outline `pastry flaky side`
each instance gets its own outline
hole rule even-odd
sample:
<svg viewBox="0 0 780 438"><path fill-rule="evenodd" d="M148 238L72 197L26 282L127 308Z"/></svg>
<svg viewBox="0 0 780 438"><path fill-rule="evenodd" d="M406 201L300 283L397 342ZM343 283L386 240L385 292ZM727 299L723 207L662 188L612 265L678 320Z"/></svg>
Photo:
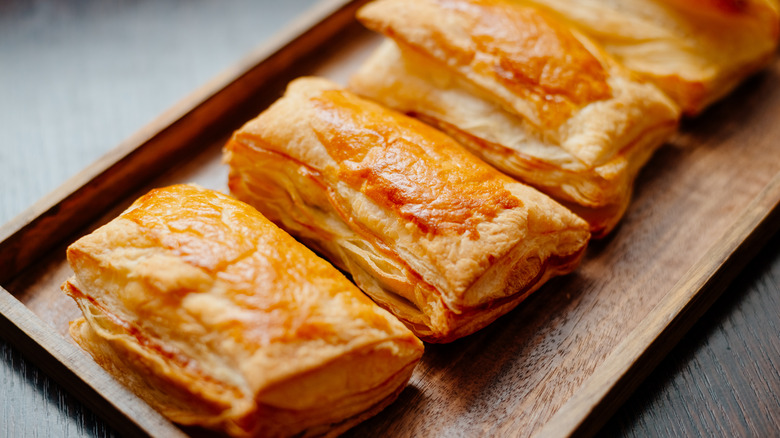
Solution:
<svg viewBox="0 0 780 438"><path fill-rule="evenodd" d="M629 69L644 78L651 80L676 101L687 115L696 115L706 107L732 90L744 79L767 65L774 56L780 36L780 23L777 0L526 0L545 8L579 27Z"/></svg>
<svg viewBox="0 0 780 438"><path fill-rule="evenodd" d="M257 207L268 217L349 272L364 291L407 324L420 337L431 342L446 342L477 331L511 309L552 276L570 272L578 263L589 239L587 223L543 194L500 173L466 151L446 135L418 121L358 97L323 78L301 78L290 83L284 97L235 133L225 148L225 158L230 167L229 187L235 196Z"/></svg>
<svg viewBox="0 0 780 438"><path fill-rule="evenodd" d="M141 198L117 218L71 245L66 256L76 275L62 286L79 306L85 317L71 323L71 336L107 370L139 396L174 422L216 429L233 436L313 436L338 434L391 403L404 387L423 352L422 343L390 314L373 303L337 270L267 220L252 207L219 193L186 184L154 190Z"/></svg>
<svg viewBox="0 0 780 438"><path fill-rule="evenodd" d="M628 205L636 175L657 148L676 130L680 112L673 102L652 84L637 82L630 73L578 31L535 8L515 2L464 0L378 0L360 8L357 18L368 27L394 39L383 43L351 79L348 87L356 93L416 117L445 131L494 167L553 196L590 222L595 237L605 235L616 225Z"/></svg>

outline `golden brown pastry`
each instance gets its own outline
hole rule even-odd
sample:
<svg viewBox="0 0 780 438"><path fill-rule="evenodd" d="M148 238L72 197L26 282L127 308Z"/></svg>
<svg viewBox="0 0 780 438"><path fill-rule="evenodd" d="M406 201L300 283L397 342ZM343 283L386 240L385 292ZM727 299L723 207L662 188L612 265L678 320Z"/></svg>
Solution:
<svg viewBox="0 0 780 438"><path fill-rule="evenodd" d="M365 292L411 327L418 336L433 342L446 342L474 332L510 310L552 276L569 272L578 264L589 237L588 224L546 196L495 171L444 134L420 122L360 98L321 78L300 78L289 85L285 96L234 134L224 151L231 169L229 184L234 195L260 209L265 215L349 272Z"/></svg>
<svg viewBox="0 0 780 438"><path fill-rule="evenodd" d="M433 0L380 0L362 7L357 16L367 27L393 37L377 50L350 81L351 90L439 127L496 168L551 195L588 220L595 237L607 234L616 224L628 205L635 176L657 147L676 129L679 114L676 106L653 85L635 82L628 72L579 32L554 20L534 8L499 1Z"/></svg>
<svg viewBox="0 0 780 438"><path fill-rule="evenodd" d="M743 79L765 66L773 56L778 44L780 22L777 0L526 0L544 7L575 24L605 47L607 51L635 73L652 80L681 106L686 115L694 115L729 92Z"/></svg>
<svg viewBox="0 0 780 438"><path fill-rule="evenodd" d="M344 276L247 205L222 194L186 184L150 191L114 220L71 245L66 254L75 274L62 288L76 300L85 317L71 323L71 335L97 362L152 406L176 423L205 426L236 436L291 436L334 435L381 410L401 392L423 352L422 343L394 318L369 300Z"/></svg>

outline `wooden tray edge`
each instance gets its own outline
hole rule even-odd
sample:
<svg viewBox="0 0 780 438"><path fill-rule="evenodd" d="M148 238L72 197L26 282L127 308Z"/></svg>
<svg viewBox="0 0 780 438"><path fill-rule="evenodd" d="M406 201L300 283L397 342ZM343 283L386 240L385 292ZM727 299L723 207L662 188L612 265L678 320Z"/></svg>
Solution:
<svg viewBox="0 0 780 438"><path fill-rule="evenodd" d="M117 200L127 196L159 173L156 162L167 162L187 148L187 144L200 135L207 136L207 132L217 126L231 107L244 96L252 93L245 84L269 81L283 72L293 63L306 57L354 20L354 11L367 0L322 0L252 52L164 112L131 136L18 215L0 227L0 284L5 283L86 224L92 222L109 209Z"/></svg>
<svg viewBox="0 0 780 438"><path fill-rule="evenodd" d="M738 274L763 247L767 238L780 230L780 173L777 173L719 240L697 261L671 289L666 296L614 350L581 386L579 391L562 406L535 436L539 437L594 436L641 383L720 296Z"/></svg>
<svg viewBox="0 0 780 438"><path fill-rule="evenodd" d="M62 386L108 422L125 436L144 436L187 437L184 433L147 404L138 398L105 371L90 357L76 346L55 333L49 326L8 292L4 288L0 288L0 329L5 339Z"/></svg>
<svg viewBox="0 0 780 438"><path fill-rule="evenodd" d="M257 75L270 80L298 60L304 58L352 22L355 10L367 0L321 0L286 27L239 61L174 105L141 129L8 222L0 226L0 312L0 335L46 373L125 436L187 437L184 432L119 383L76 346L58 334L7 290L1 286L85 225L95 220L114 203L144 183L145 177L125 186L124 190L117 190L121 176L110 175L116 167L138 168L159 152L149 145L175 124L189 124L200 116L197 112L217 98L227 99L224 94L241 92L238 81L252 74L255 82ZM84 205L98 206L84 215ZM186 148L184 140L173 150ZM26 251L25 246L35 246L35 251Z"/></svg>

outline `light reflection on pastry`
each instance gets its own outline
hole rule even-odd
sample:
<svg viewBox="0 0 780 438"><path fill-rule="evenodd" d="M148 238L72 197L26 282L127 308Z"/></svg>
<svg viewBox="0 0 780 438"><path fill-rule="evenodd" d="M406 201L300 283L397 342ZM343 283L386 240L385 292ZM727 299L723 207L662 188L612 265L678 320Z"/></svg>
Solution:
<svg viewBox="0 0 780 438"><path fill-rule="evenodd" d="M365 5L357 14L365 25L394 39L383 44L350 80L349 88L359 94L419 118L447 132L480 157L503 172L536 187L570 206L590 222L594 236L604 235L615 226L629 203L635 175L652 154L676 128L679 112L675 105L653 85L636 82L631 75L585 36L541 13L538 9L497 1L435 0L382 0Z"/></svg>
<svg viewBox="0 0 780 438"><path fill-rule="evenodd" d="M385 407L402 391L422 353L422 343L395 318L369 300L337 270L271 223L253 208L220 193L183 184L153 191L142 197L116 219L69 246L67 256L75 274L62 288L76 300L85 317L71 323L71 336L107 370L144 400L176 423L219 429L233 436L306 436L339 433Z"/></svg>
<svg viewBox="0 0 780 438"><path fill-rule="evenodd" d="M546 8L578 27L604 46L606 50L636 74L653 81L679 104L687 115L694 115L729 92L748 76L764 67L773 57L778 45L780 23L777 0L625 0L615 1L593 0L525 0Z"/></svg>
<svg viewBox="0 0 780 438"><path fill-rule="evenodd" d="M510 310L552 276L571 272L579 261L589 238L588 224L546 196L495 171L444 134L420 122L360 98L321 78L302 78L291 82L284 97L234 134L224 151L230 170L231 193L261 210L265 215L346 270L375 301L395 314L425 340L443 343L474 332Z"/></svg>

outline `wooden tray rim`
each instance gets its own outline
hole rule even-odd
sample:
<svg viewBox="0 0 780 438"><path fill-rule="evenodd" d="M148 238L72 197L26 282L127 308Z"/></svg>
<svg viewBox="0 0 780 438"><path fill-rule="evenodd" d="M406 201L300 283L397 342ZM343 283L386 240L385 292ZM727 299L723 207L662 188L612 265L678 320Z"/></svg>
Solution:
<svg viewBox="0 0 780 438"><path fill-rule="evenodd" d="M199 109L223 93L240 79L268 65L270 77L298 59L287 54L292 51L304 56L314 50L309 40L320 40L319 45L326 43L331 36L353 21L354 11L367 0L319 0L317 3L236 63L191 93L88 166L0 227L0 280L0 335L62 386L125 436L187 437L183 431L119 383L79 348L59 335L2 285L28 267L34 257L26 256L19 264L16 249L30 230L47 225L47 220L57 219L59 215L74 208L67 203L95 185L117 184L117 180L106 182L102 180L112 169L129 161L132 156L173 125L197 118ZM68 224L71 231L80 228L96 219L109 208L105 207L84 218L78 224ZM49 240L41 243L47 247L34 253L44 254L63 241ZM324 38L316 31L324 26L330 27ZM124 194L131 193L137 184L124 190Z"/></svg>

